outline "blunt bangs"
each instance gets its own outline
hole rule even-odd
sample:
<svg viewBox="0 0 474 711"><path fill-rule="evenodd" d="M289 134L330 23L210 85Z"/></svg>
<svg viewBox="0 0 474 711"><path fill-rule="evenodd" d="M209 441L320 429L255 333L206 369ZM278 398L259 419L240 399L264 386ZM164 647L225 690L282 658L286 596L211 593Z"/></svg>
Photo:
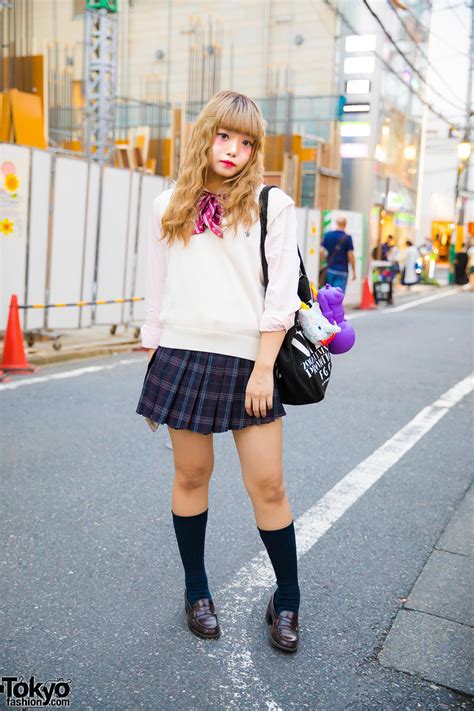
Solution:
<svg viewBox="0 0 474 711"><path fill-rule="evenodd" d="M256 104L247 97L233 94L228 101L221 101L216 117L215 129L221 126L237 133L245 134L255 139L262 140L264 137L266 123L261 114Z"/></svg>

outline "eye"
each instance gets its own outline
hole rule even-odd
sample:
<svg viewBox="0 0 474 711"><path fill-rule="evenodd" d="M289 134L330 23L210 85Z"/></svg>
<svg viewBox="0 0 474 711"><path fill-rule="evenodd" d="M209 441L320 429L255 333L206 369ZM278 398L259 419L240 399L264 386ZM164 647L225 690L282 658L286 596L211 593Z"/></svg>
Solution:
<svg viewBox="0 0 474 711"><path fill-rule="evenodd" d="M254 144L250 141L246 139L242 142L245 144L249 145L251 148L253 145Z"/></svg>
<svg viewBox="0 0 474 711"><path fill-rule="evenodd" d="M224 138L228 138L228 134L227 134L223 132L219 132L217 135Z"/></svg>

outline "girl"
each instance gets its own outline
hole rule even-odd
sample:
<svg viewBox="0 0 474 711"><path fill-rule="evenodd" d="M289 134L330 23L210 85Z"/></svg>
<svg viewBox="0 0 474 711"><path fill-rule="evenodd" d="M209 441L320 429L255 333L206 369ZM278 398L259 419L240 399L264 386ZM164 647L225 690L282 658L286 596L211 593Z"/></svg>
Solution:
<svg viewBox="0 0 474 711"><path fill-rule="evenodd" d="M204 564L205 535L208 512L208 489L214 463L212 434L232 430L241 466L243 482L252 502L257 527L275 571L277 587L268 604L266 619L271 626L270 639L273 646L294 653L298 645L298 616L300 597L294 524L282 476L282 418L285 414L273 376L274 363L287 330L292 326L300 303L297 293L299 272L294 201L278 187L270 191L268 205L268 232L265 247L270 281L265 294L261 267L258 199L263 186L263 155L265 122L257 105L247 96L231 91L220 91L205 106L194 125L175 187L162 192L154 201L149 240L142 346L149 349L149 364L136 412L144 416L152 429L166 423L172 442L175 468L172 495L172 519L185 575L185 610L190 631L202 638L217 638L221 634Z"/></svg>

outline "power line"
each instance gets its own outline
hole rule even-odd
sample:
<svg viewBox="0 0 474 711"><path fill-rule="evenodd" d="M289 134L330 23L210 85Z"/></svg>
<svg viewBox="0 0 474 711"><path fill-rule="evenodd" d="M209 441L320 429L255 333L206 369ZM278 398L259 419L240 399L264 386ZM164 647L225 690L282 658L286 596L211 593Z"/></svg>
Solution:
<svg viewBox="0 0 474 711"><path fill-rule="evenodd" d="M406 6L406 10L412 18L416 21L419 26L425 33L430 34L436 39L448 47L457 54L461 56L468 56L468 52L463 52L453 45L446 41L445 37L442 36L432 31L431 28L426 27L413 12L409 6ZM446 9L444 7L443 11Z"/></svg>
<svg viewBox="0 0 474 711"><path fill-rule="evenodd" d="M419 46L418 49L423 58L426 60L428 65L434 73L438 75L443 83L448 89L456 100L463 102L452 90L450 86L446 80L438 70L434 66L429 60L427 55ZM395 7L390 1L389 5L392 10L395 14L408 36L418 44L418 41L415 35L413 35L411 31L400 15L395 8Z"/></svg>
<svg viewBox="0 0 474 711"><path fill-rule="evenodd" d="M462 18L458 15L457 11L456 11L459 6L460 5L454 6L453 6L448 2L447 7L446 5L445 10L450 10L452 14L458 21L462 26L464 29L465 25L465 24Z"/></svg>
<svg viewBox="0 0 474 711"><path fill-rule="evenodd" d="M367 0L361 0L381 28L387 38L407 64L426 86L430 88L432 92L436 94L445 102L445 97L438 91L429 84L425 78L401 49L391 35L387 30L376 12L372 8ZM456 108L460 108L458 105Z"/></svg>
<svg viewBox="0 0 474 711"><path fill-rule="evenodd" d="M459 125L455 124L438 111L426 100L410 85L406 83L403 79L390 65L381 55L374 51L373 53L386 68L391 73L413 94L419 99L422 104L426 106L431 112L445 122L448 126L460 129ZM342 12L331 4L330 0L322 0L331 10L346 26L354 35L360 36L360 34L350 23Z"/></svg>
<svg viewBox="0 0 474 711"><path fill-rule="evenodd" d="M468 6L466 2L460 2L456 5L452 5L448 1L448 4L443 7L438 7L433 9L432 12L441 12L449 10L454 10L461 7L468 8Z"/></svg>

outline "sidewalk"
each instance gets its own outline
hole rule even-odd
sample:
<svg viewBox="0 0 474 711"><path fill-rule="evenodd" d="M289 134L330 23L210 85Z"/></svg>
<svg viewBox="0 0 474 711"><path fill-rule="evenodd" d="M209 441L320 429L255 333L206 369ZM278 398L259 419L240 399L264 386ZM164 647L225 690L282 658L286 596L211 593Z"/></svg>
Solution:
<svg viewBox="0 0 474 711"><path fill-rule="evenodd" d="M116 332L112 336L110 326L106 325L100 325L81 329L53 329L49 335L42 336L39 340L35 337L35 343L29 347L25 340L24 345L26 358L31 364L39 366L69 361L110 355L116 353L127 352L141 348L140 337L136 337L136 327L130 327L118 326Z"/></svg>
<svg viewBox="0 0 474 711"><path fill-rule="evenodd" d="M115 335L111 334L110 326L102 325L82 329L53 329L50 334L54 338L44 337L40 339L35 339L34 346L28 346L26 339L24 345L26 358L32 364L38 366L53 364L62 362L103 356L140 349L140 337L136 338L137 326L127 327L118 326ZM401 305L412 299L437 293L445 288L426 285L416 285L407 293L404 287L396 287L393 306ZM357 308L349 306L345 308L347 314L357 312ZM377 309L391 308L382 302ZM0 346L3 351L3 341Z"/></svg>
<svg viewBox="0 0 474 711"><path fill-rule="evenodd" d="M403 607L398 613L379 655L379 661L383 666L412 674L416 674L429 681L469 695L474 694L473 660L474 640L474 616L473 593L474 567L473 546L474 488L470 487L433 550Z"/></svg>

